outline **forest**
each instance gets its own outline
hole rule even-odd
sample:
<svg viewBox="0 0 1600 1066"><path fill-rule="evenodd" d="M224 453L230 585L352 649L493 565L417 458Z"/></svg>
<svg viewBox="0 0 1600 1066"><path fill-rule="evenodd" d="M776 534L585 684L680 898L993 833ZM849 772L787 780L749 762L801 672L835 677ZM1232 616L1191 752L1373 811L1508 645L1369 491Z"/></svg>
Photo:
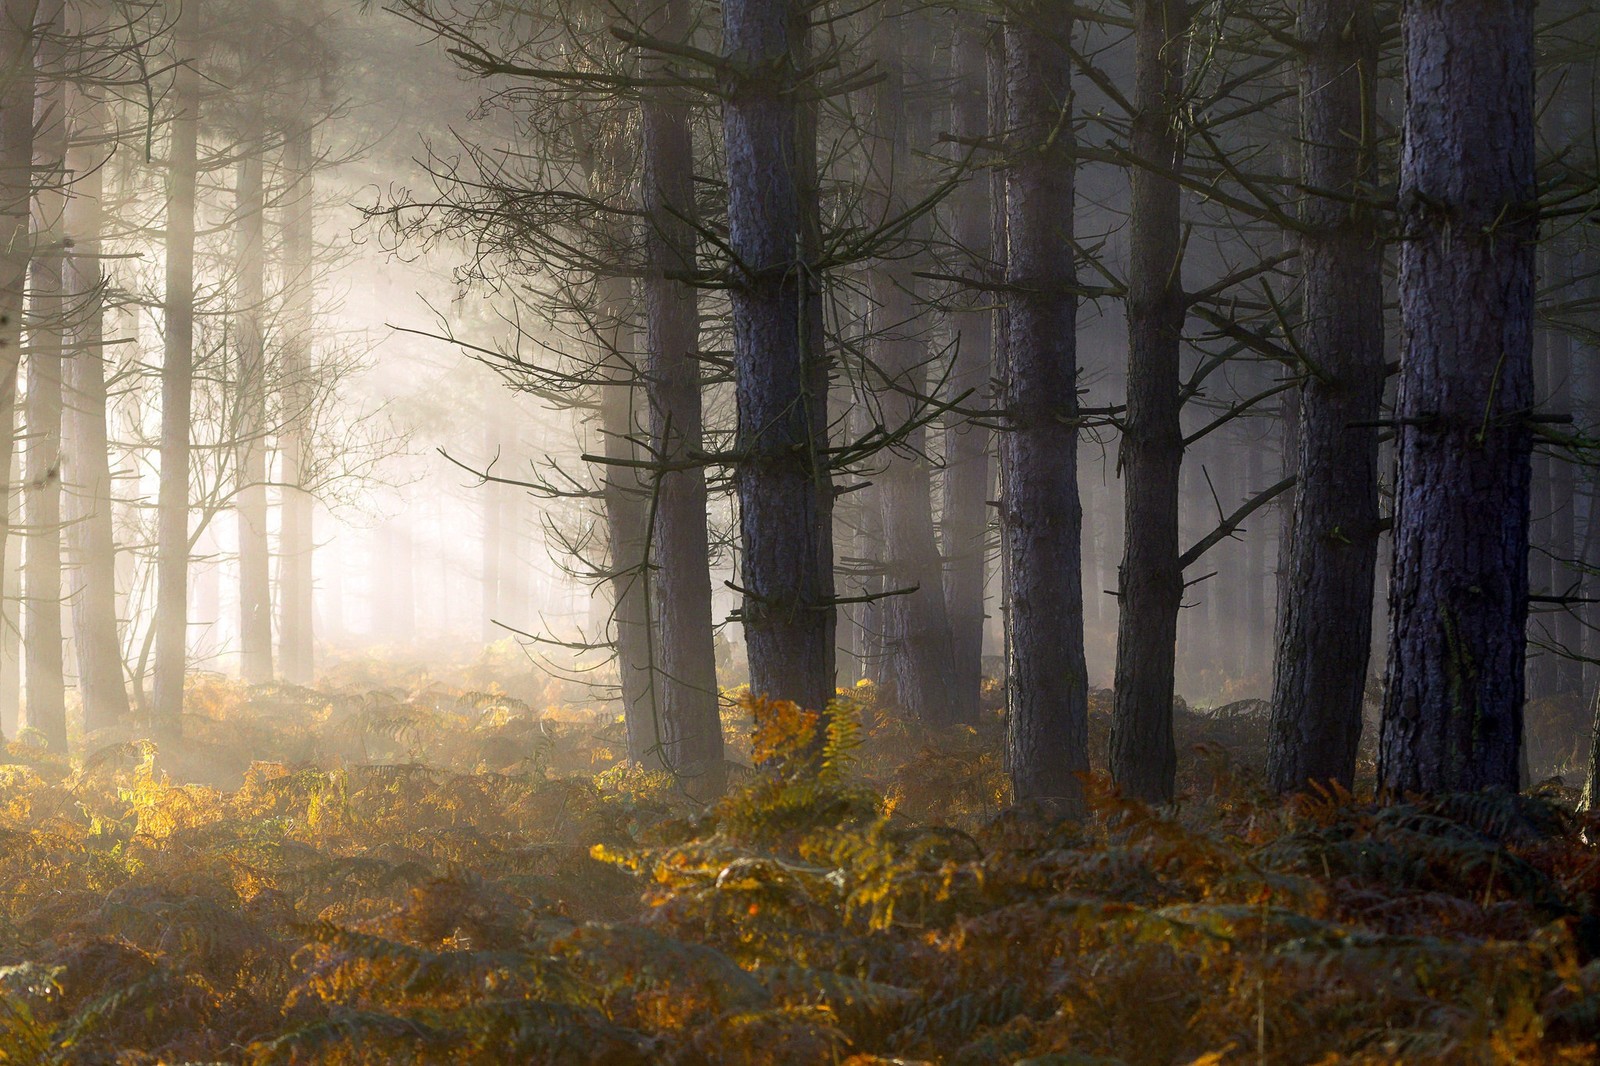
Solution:
<svg viewBox="0 0 1600 1066"><path fill-rule="evenodd" d="M57 0L0 0L0 941L0 1066L350 1063L731 1066L1576 1066L1600 1061L1600 8L1578 0Z"/></svg>

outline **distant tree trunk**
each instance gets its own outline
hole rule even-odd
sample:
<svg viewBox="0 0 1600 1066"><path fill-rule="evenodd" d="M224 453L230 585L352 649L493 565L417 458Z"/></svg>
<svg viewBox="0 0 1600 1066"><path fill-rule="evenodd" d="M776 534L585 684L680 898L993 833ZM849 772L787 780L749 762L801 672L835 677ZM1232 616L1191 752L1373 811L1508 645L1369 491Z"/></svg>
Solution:
<svg viewBox="0 0 1600 1066"><path fill-rule="evenodd" d="M1253 685L1263 680L1270 667L1273 625L1267 610L1266 585L1269 578L1267 558L1268 534L1264 528L1251 528L1247 548L1245 608L1248 622L1248 648L1245 672ZM1264 439L1250 442L1247 449L1246 491L1252 495L1267 487L1265 463L1269 442Z"/></svg>
<svg viewBox="0 0 1600 1066"><path fill-rule="evenodd" d="M522 506L526 498L515 486L500 486L498 490L501 530L498 566L499 579L496 597L496 640L510 636L507 626L525 627L528 607L527 579L529 571L527 554L522 550L526 531L526 524ZM518 428L522 425L522 417L512 394L503 392L504 454L515 464L528 452Z"/></svg>
<svg viewBox="0 0 1600 1066"><path fill-rule="evenodd" d="M850 551L843 569L849 576L848 596L856 601L845 608L856 672L851 679L875 685L875 699L888 701L893 696L889 657L884 637L883 514L878 479L861 475L842 498L840 513L844 540ZM847 434L851 440L861 440L879 423L864 373L851 371L844 386ZM870 328L870 300L863 284L846 286L837 294L845 309L840 318L850 324L847 345L851 351L865 351Z"/></svg>
<svg viewBox="0 0 1600 1066"><path fill-rule="evenodd" d="M0 472L11 472L17 452L13 432L17 419L17 389L22 352L25 293L33 245L30 230L34 148L35 42L32 32L39 0L0 0L0 60L7 75L0 83ZM16 648L20 625L18 572L6 563L5 602L0 647ZM20 665L13 653L0 664L0 711L14 727L20 705ZM8 475L0 511L0 553L8 558L15 549L15 539L9 536L15 516L15 480Z"/></svg>
<svg viewBox="0 0 1600 1066"><path fill-rule="evenodd" d="M1533 115L1533 0L1481 0L1470 4L1412 3L1404 8L1407 101L1400 199L1403 227L1401 294L1407 339L1398 409L1395 562L1390 594L1390 656L1379 760L1379 784L1394 793L1517 787L1524 682L1531 433L1525 417L1533 404L1532 347L1536 226Z"/></svg>
<svg viewBox="0 0 1600 1066"><path fill-rule="evenodd" d="M1550 510L1547 531L1547 547L1551 562L1551 589L1554 596L1574 595L1580 578L1573 566L1576 552L1576 492L1574 462L1569 455L1558 453L1550 457L1548 469ZM1582 664L1572 656L1581 651L1582 631L1576 606L1556 606L1546 628L1557 651L1550 653L1549 695L1566 701L1582 694ZM1561 414L1572 414L1573 337L1562 326L1554 327L1544 348L1547 362L1547 393L1550 410ZM1572 275L1566 263L1577 260L1576 251L1563 241L1554 248L1558 256L1565 252L1561 270L1546 283L1563 283Z"/></svg>
<svg viewBox="0 0 1600 1066"><path fill-rule="evenodd" d="M609 582L612 600L612 624L630 759L660 767L660 733L656 708L656 683L647 571L649 496L635 463L639 462L639 430L635 402L639 392L634 371L620 347L629 330L632 306L629 281L618 277L603 283L599 316L609 349L604 368L607 379L600 389L602 451L609 463L602 468L602 498L609 545Z"/></svg>
<svg viewBox="0 0 1600 1066"><path fill-rule="evenodd" d="M1243 644L1241 588L1242 553L1238 537L1230 537L1213 550L1211 568L1219 575L1210 582L1210 601L1215 622L1211 629L1215 642L1209 661L1217 672L1219 693L1226 692L1228 684L1237 678L1241 669ZM1216 497L1220 497L1225 513L1244 502L1247 491L1241 473L1242 443L1236 431L1237 422L1214 433L1215 447L1205 473L1209 475L1208 490L1217 493L1211 502L1216 508Z"/></svg>
<svg viewBox="0 0 1600 1066"><path fill-rule="evenodd" d="M798 142L815 131L797 103L797 57L807 54L807 22L789 0L727 0L722 4L726 68L723 109L728 184L730 249L744 272L731 292L740 462L734 476L740 511L744 623L753 691L822 711L834 696L833 602L831 564L832 477L821 444L825 442L827 390L822 338L816 335L815 277L806 258L807 233L816 216L815 185L807 172L815 145Z"/></svg>
<svg viewBox="0 0 1600 1066"><path fill-rule="evenodd" d="M1574 517L1575 580L1579 582L1574 591L1584 600L1594 597L1595 589L1592 574L1600 549L1600 480L1593 469L1585 465L1574 471L1574 502L1583 506ZM1578 336L1571 357L1572 375L1571 398L1579 432L1593 436L1600 424L1600 366L1596 365L1597 348L1593 338ZM1571 129L1592 130L1597 119L1596 97L1590 89L1600 71L1600 62L1592 52L1574 65L1571 80L1577 91L1572 99ZM1575 278L1574 295L1581 299L1593 299L1600 288L1595 281L1598 260L1591 240L1579 240L1570 269ZM1574 610L1574 623L1586 659L1600 658L1600 610L1593 603L1580 603ZM1587 693L1600 686L1600 664L1585 661L1578 670L1580 691Z"/></svg>
<svg viewBox="0 0 1600 1066"><path fill-rule="evenodd" d="M954 414L944 430L944 600L950 626L950 683L953 718L961 723L977 723L984 672L984 565L989 557L990 450L994 447L994 431ZM950 51L955 96L950 107L950 125L957 141L970 142L989 136L989 27L974 14L957 13ZM994 316L982 306L988 300L976 295L953 317L958 344L949 387L969 409L986 407L993 398L989 382L994 370ZM950 198L950 223L970 278L996 282L992 233L994 214L987 174L978 169Z"/></svg>
<svg viewBox="0 0 1600 1066"><path fill-rule="evenodd" d="M190 0L181 13L178 39L180 64L175 73L174 106L168 151L165 318L165 343L161 377L161 411L160 486L158 495L157 584L153 694L151 711L153 732L163 740L181 737L184 688L187 659L187 615L189 552L190 429L194 338L195 221L200 78L194 64L193 29L198 13L196 0Z"/></svg>
<svg viewBox="0 0 1600 1066"><path fill-rule="evenodd" d="M317 603L318 631L330 642L345 643L348 632L345 611L345 592L348 557L345 546L341 545L335 552L320 554L317 558L317 578L319 587L324 590Z"/></svg>
<svg viewBox="0 0 1600 1066"><path fill-rule="evenodd" d="M1362 202L1376 176L1378 32L1371 6L1363 0L1302 0L1299 36L1306 43L1300 88L1303 185L1312 191L1303 203L1300 265L1303 272L1305 325L1299 343L1309 365L1300 398L1298 475L1286 557L1287 589L1278 624L1268 761L1269 784L1282 793L1319 783L1353 784L1372 634L1372 603L1379 536L1378 429L1386 374L1383 331L1382 249L1377 211Z"/></svg>
<svg viewBox="0 0 1600 1066"><path fill-rule="evenodd" d="M1119 616L1110 766L1113 778L1127 795L1151 802L1168 803L1174 796L1176 759L1172 728L1177 621L1185 586L1179 541L1179 499L1184 440L1181 424L1180 349L1186 310L1182 279L1181 190L1171 174L1183 164L1184 140L1179 125L1191 7L1185 0L1140 0L1135 7L1135 83L1131 173L1130 256L1127 308L1129 332L1128 402L1119 461L1125 476L1124 556L1119 575Z"/></svg>
<svg viewBox="0 0 1600 1066"><path fill-rule="evenodd" d="M21 618L23 551L23 537L11 536L5 540L3 559L4 569L0 584L4 599L0 603L0 735L14 735L21 719L22 677ZM9 483L21 485L21 451L13 448ZM7 521L19 517L13 505L13 513L7 516Z"/></svg>
<svg viewBox="0 0 1600 1066"><path fill-rule="evenodd" d="M1530 554L1528 564L1529 589L1534 595L1549 596L1553 594L1555 567L1550 554L1550 533L1552 509L1551 474L1556 461L1546 452L1536 451L1531 458L1530 501ZM1530 612L1527 636L1530 643L1526 667L1526 697L1531 700L1545 700L1554 695L1554 653L1544 647L1550 639L1548 612ZM1546 389L1543 370L1544 359L1535 360L1535 396L1543 396ZM1543 347L1536 338L1536 348Z"/></svg>
<svg viewBox="0 0 1600 1066"><path fill-rule="evenodd" d="M1039 803L1069 817L1084 812L1082 774L1087 772L1087 683L1083 636L1080 542L1082 519L1077 480L1076 268L1073 239L1074 147L1070 131L1072 9L1061 0L1025 0L1011 10L1005 30L1008 109L1007 213L1009 238L1007 363L1002 384L1004 423L1000 436L1001 502L1010 588L1010 633L1008 754L1015 801Z"/></svg>
<svg viewBox="0 0 1600 1066"><path fill-rule="evenodd" d="M1600 553L1600 478L1592 468L1584 467L1581 474L1576 498L1585 504L1575 532L1575 551L1583 581L1577 592L1585 600L1593 598L1596 588L1592 574ZM1595 349L1586 343L1575 361L1574 397L1579 431L1593 435L1600 426L1600 367L1595 366ZM1586 660L1600 658L1600 611L1591 602L1578 606L1577 612L1582 634L1582 646ZM1583 690L1586 694L1600 688L1600 664L1585 661L1582 674ZM1586 254L1579 268L1580 276L1590 275L1594 259ZM1582 290L1585 294L1594 291L1592 282Z"/></svg>
<svg viewBox="0 0 1600 1066"><path fill-rule="evenodd" d="M479 489L483 510L483 523L481 547L482 595L481 625L483 643L488 644L500 639L505 633L497 624L501 613L501 593L505 574L502 570L505 514L500 485L490 482ZM491 385L492 392L486 397L484 436L484 454L487 460L493 460L499 451L499 409L495 402L498 386Z"/></svg>
<svg viewBox="0 0 1600 1066"><path fill-rule="evenodd" d="M989 129L991 137L1003 137L1010 125L1009 76L1007 64L1007 37L1003 21L997 21L991 28L986 47ZM990 167L988 184L991 209L990 243L995 281L1004 282L1009 270L1009 232L1008 173L1003 166ZM1009 555L1006 538L1005 509L1001 506L994 512L1000 540L996 565L999 586L997 607L999 642L1003 665L1001 671L1009 716L1011 644L1011 588ZM1003 383L1010 377L1008 347L1011 330L1008 300L1002 296L993 301L991 332L993 347L992 401L997 408L1005 402ZM995 499L999 499L1001 474L996 453L995 478L990 487Z"/></svg>
<svg viewBox="0 0 1600 1066"><path fill-rule="evenodd" d="M415 586L413 548L410 528L393 519L384 526L383 537L385 566L382 575L385 598L384 615L380 622L383 636L398 645L409 645L415 641Z"/></svg>
<svg viewBox="0 0 1600 1066"><path fill-rule="evenodd" d="M68 208L67 233L73 240L71 294L79 324L73 353L65 364L67 463L67 539L73 562L71 601L85 733L92 733L128 718L130 707L125 683L117 609L113 502L108 440L104 292L102 265L103 191L102 158L80 148L71 154L74 198Z"/></svg>
<svg viewBox="0 0 1600 1066"><path fill-rule="evenodd" d="M284 417L279 439L282 488L280 500L280 657L283 677L293 684L310 685L315 673L313 575L315 497L311 494L311 463L309 426L314 415L310 408L314 372L312 357L315 269L315 186L313 129L302 125L292 129L286 142L285 165L294 186L287 199L284 220L284 252L289 283L285 295L285 340L283 360Z"/></svg>
<svg viewBox="0 0 1600 1066"><path fill-rule="evenodd" d="M1278 508L1276 567L1274 574L1275 632L1287 610L1291 572L1290 548L1293 541L1294 511L1291 498L1287 503L1279 503ZM1280 473L1283 478L1297 476L1299 466L1300 404L1297 396L1286 394L1277 411L1281 428Z"/></svg>
<svg viewBox="0 0 1600 1066"><path fill-rule="evenodd" d="M658 673L656 691L663 761L691 794L708 799L721 793L726 781L714 641L705 471L694 456L703 449L699 309L697 291L687 277L696 271L694 165L689 101L675 89L658 89L647 95L642 108L643 174L641 183L647 262L643 282L646 346L643 376L649 411L650 454L663 467L655 476L654 527L651 531ZM692 27L688 0L668 0L656 6L646 25L654 37L671 42L687 41ZM674 63L643 56L644 71L669 81L675 73Z"/></svg>
<svg viewBox="0 0 1600 1066"><path fill-rule="evenodd" d="M836 558L833 537L836 490L828 449L831 444L830 388L834 364L826 344L825 280L817 266L825 255L822 210L822 171L818 141L821 102L815 94L802 92L796 102L796 170L801 261L807 265L801 292L802 354L811 433L810 452L817 505L813 523L814 545L812 568L821 589L822 622L819 642L822 662L819 670L830 704L837 694L838 611L835 587ZM812 4L789 4L790 63L796 71L813 70L811 23Z"/></svg>
<svg viewBox="0 0 1600 1066"><path fill-rule="evenodd" d="M39 49L40 68L56 76L38 99L35 124L38 129L35 160L41 186L35 197L35 247L28 352L24 502L27 526L23 634L26 663L25 723L42 734L51 751L68 751L63 668L61 541L62 371L67 303L64 296L65 238L65 158L68 140L64 82L59 77L63 59L64 5L56 0L39 14L49 33Z"/></svg>
<svg viewBox="0 0 1600 1066"><path fill-rule="evenodd" d="M262 156L259 143L245 147L247 154L238 167L236 194L237 307L239 436L236 511L238 538L240 657L241 677L246 684L259 685L273 680L273 642L270 546L268 541L267 390L263 321L265 302L265 206Z"/></svg>
<svg viewBox="0 0 1600 1066"><path fill-rule="evenodd" d="M208 664L219 652L219 630L221 623L221 586L218 562L220 552L216 537L216 526L204 520L192 547L188 616L191 629L190 652L192 659L199 664Z"/></svg>
<svg viewBox="0 0 1600 1066"><path fill-rule="evenodd" d="M919 313L915 256L899 245L875 262L868 275L873 337L869 378L874 378L876 405L883 430L902 436L899 445L882 453L878 498L882 509L883 551L888 597L880 604L897 702L910 717L935 728L951 725L957 716L952 638L943 590L943 568L933 520L931 471L926 457L927 431L916 423L928 388L928 352ZM916 198L918 176L912 153L913 109L908 106L907 69L918 48L902 29L909 17L894 0L873 33L879 82L874 88L870 171L865 192L873 223L884 226L907 211ZM903 228L913 245L927 237L925 220L917 219Z"/></svg>
<svg viewBox="0 0 1600 1066"><path fill-rule="evenodd" d="M855 519L853 544L855 553L854 565L862 571L855 595L871 598L855 605L854 621L857 631L857 655L860 665L859 678L879 688L879 697L892 696L892 671L886 639L885 601L881 599L886 587L883 563L884 544L881 487L875 480L868 480L848 496L851 503L850 513ZM853 439L861 439L873 428L876 418L864 395L857 395L850 409L849 423ZM866 310L861 308L860 321L867 320ZM866 383L860 383L864 393Z"/></svg>
<svg viewBox="0 0 1600 1066"><path fill-rule="evenodd" d="M132 691L133 709L137 721L147 721L148 713L144 676L132 669L129 645L139 630L133 620L133 598L139 578L138 552L132 543L139 539L140 519L138 476L127 476L133 491L114 497L114 539L123 545L118 549L115 562L118 620L123 630L125 671ZM119 365L134 364L143 359L141 332L143 310L137 303L130 301L121 305L116 336L127 343L118 347ZM108 434L124 440L138 439L133 425L138 415L127 404L118 414L120 423L114 430L108 420ZM119 465L128 461L125 453L118 456ZM125 189L119 189L118 199L126 199ZM118 471L117 477L126 476L126 467ZM126 353L126 364L122 361L122 353Z"/></svg>
<svg viewBox="0 0 1600 1066"><path fill-rule="evenodd" d="M1207 556L1207 564L1192 586L1187 586L1190 602L1182 608L1178 643L1186 655L1177 661L1178 671L1188 671L1186 681L1197 692L1209 679L1204 675L1213 662L1217 641L1215 621L1218 578L1215 566L1215 552ZM1209 434L1186 452L1184 465L1180 468L1180 523L1179 544L1195 543L1209 533L1216 523L1217 510L1207 478L1207 459L1217 443L1217 434Z"/></svg>
<svg viewBox="0 0 1600 1066"><path fill-rule="evenodd" d="M637 329L638 310L631 281L625 276L598 277L594 297L595 364L602 377L597 394L600 418L598 451L606 461L599 465L601 503L607 538L608 560L605 580L611 599L609 616L630 760L661 768L661 733L657 717L657 674L650 604L649 559L650 488L642 475L640 441L645 440L636 354L629 348ZM627 188L621 137L601 137L602 148L586 158L588 187L597 195L610 198L609 206L620 213L631 207L618 192ZM618 222L616 231L600 236L607 250L628 247L628 235Z"/></svg>
<svg viewBox="0 0 1600 1066"><path fill-rule="evenodd" d="M1582 812L1592 814L1596 812L1597 805L1600 801L1597 791L1600 787L1600 690L1591 698L1590 713L1590 733L1587 757L1587 770L1584 788L1577 808Z"/></svg>

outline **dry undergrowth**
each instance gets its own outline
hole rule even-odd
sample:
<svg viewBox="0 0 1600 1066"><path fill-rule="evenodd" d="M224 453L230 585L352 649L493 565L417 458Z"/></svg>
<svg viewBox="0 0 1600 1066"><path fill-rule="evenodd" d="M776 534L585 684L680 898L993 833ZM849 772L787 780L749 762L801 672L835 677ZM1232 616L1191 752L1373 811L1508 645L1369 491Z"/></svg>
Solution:
<svg viewBox="0 0 1600 1066"><path fill-rule="evenodd" d="M75 764L14 744L0 773L0 1062L700 1063L728 1064L926 1061L965 1064L1590 1063L1600 1028L1600 855L1584 842L1585 826L1548 797L1461 797L1380 807L1343 796L1283 805L1260 798L1214 740L1188 761L1186 803L1161 816L1094 785L1094 816L1084 825L1052 825L1007 812L993 716L981 730L920 742L863 690L822 739L814 715L751 700L729 714L745 760L761 764L712 810L691 808L667 778L616 765L618 730L604 715L546 714L503 696L433 688L358 694L244 689L205 681L192 692L194 742L182 752L123 741Z"/></svg>

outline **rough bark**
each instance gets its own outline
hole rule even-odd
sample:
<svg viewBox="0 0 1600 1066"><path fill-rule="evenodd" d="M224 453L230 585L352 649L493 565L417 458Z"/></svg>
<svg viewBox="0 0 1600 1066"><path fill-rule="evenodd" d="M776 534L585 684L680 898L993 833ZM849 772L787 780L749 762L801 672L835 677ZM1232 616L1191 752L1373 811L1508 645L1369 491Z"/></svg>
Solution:
<svg viewBox="0 0 1600 1066"><path fill-rule="evenodd" d="M1282 793L1317 783L1353 784L1371 639L1374 580L1379 536L1378 429L1385 378L1382 259L1378 212L1362 202L1375 177L1378 32L1371 6L1363 0L1302 0L1299 33L1306 46L1300 78L1302 182L1310 191L1301 208L1304 326L1299 343L1307 362L1298 423L1298 473L1286 556L1286 593L1277 629L1268 765L1269 784Z"/></svg>
<svg viewBox="0 0 1600 1066"><path fill-rule="evenodd" d="M68 746L63 666L62 597L62 373L67 307L64 291L65 253L65 157L68 139L64 84L59 75L63 58L64 7L58 0L38 13L46 34L37 51L41 77L50 81L37 97L35 165L39 186L34 199L34 241L37 252L33 260L28 327L24 513L28 531L25 548L25 598L23 604L23 636L26 667L24 709L26 726L41 733L50 750L64 753Z"/></svg>
<svg viewBox="0 0 1600 1066"><path fill-rule="evenodd" d="M808 173L814 150L814 128L797 103L797 56L805 56L808 30L804 16L787 0L729 0L723 4L723 118L729 197L729 244L740 273L731 293L738 420L735 486L739 502L744 623L753 691L821 711L834 696L831 475L821 444L826 441L826 373L814 294L818 281L806 259L807 232L815 216L815 183Z"/></svg>
<svg viewBox="0 0 1600 1066"><path fill-rule="evenodd" d="M312 494L309 426L315 373L312 360L315 263L314 225L315 187L313 129L301 125L290 132L285 148L285 169L294 185L285 203L284 248L287 284L284 300L284 344L282 360L283 417L278 440L281 466L279 592L279 665L285 680L295 684L310 685L315 673L313 571L315 498Z"/></svg>
<svg viewBox="0 0 1600 1066"><path fill-rule="evenodd" d="M696 271L694 165L689 101L672 89L652 91L642 106L643 171L641 184L645 224L646 269L643 282L646 346L643 378L649 411L650 455L661 466L654 479L653 578L657 657L656 702L661 730L661 759L690 793L704 799L721 794L726 780L715 658L705 470L694 457L703 449L698 293L689 278ZM665 0L645 23L654 37L673 42L685 42L692 27L688 0ZM644 71L670 81L675 65L644 56Z"/></svg>
<svg viewBox="0 0 1600 1066"><path fill-rule="evenodd" d="M1072 816L1084 811L1083 775L1087 770L1087 683L1083 636L1080 544L1082 516L1077 483L1076 268L1073 241L1075 166L1071 124L1070 6L1060 0L1029 0L1013 9L1005 29L1007 97L1007 217L1008 227L1006 368L1002 381L1003 426L1000 435L1001 501L1010 598L1008 750L1014 798Z"/></svg>
<svg viewBox="0 0 1600 1066"><path fill-rule="evenodd" d="M1529 0L1415 0L1404 8L1406 104L1400 203L1405 240L1401 268L1401 300L1407 336L1398 409L1395 559L1390 595L1390 656L1379 760L1379 785L1395 793L1517 787L1524 681L1531 432L1534 271L1533 3Z"/></svg>
<svg viewBox="0 0 1600 1066"><path fill-rule="evenodd" d="M240 661L241 678L249 685L265 684L274 677L268 522L267 373L262 322L265 303L265 232L264 163L259 145L253 145L238 166L235 204L237 292L236 304L238 433L236 519L238 540Z"/></svg>
<svg viewBox="0 0 1600 1066"><path fill-rule="evenodd" d="M1182 282L1181 190L1171 174L1181 166L1185 148L1178 122L1183 95L1184 61L1191 6L1184 0L1143 0L1135 6L1135 80L1131 178L1130 255L1127 307L1129 342L1126 413L1119 461L1125 477L1124 557L1119 573L1119 615L1110 765L1113 778L1127 795L1152 802L1170 802L1175 788L1176 757L1172 729L1177 623L1184 587L1179 540L1180 475L1183 461L1179 359L1186 308Z"/></svg>
<svg viewBox="0 0 1600 1066"><path fill-rule="evenodd" d="M78 661L78 681L86 734L108 727L129 717L130 708L125 681L117 609L113 500L108 441L104 285L101 261L103 220L101 157L81 148L70 155L74 195L68 209L67 232L72 241L70 298L75 306L75 343L65 366L65 405L67 456L65 465L67 540L71 563L69 596Z"/></svg>
<svg viewBox="0 0 1600 1066"><path fill-rule="evenodd" d="M189 558L190 427L194 344L195 213L200 85L191 38L198 12L195 0L189 0L182 12L178 31L179 65L176 69L167 163L167 209L165 301L165 339L161 377L161 432L157 546L157 597L151 716L152 731L163 740L181 737L187 653L187 611Z"/></svg>

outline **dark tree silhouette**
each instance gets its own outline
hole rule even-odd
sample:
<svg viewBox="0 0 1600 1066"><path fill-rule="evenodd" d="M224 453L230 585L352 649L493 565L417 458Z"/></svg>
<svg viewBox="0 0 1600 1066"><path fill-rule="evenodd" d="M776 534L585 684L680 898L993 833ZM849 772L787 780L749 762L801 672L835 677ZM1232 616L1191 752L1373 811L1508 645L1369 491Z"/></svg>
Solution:
<svg viewBox="0 0 1600 1066"><path fill-rule="evenodd" d="M1430 1L1405 5L1406 139L1400 193L1403 238L1401 295L1406 334L1398 411L1395 556L1390 592L1390 658L1380 749L1379 784L1395 793L1518 787L1526 638L1535 242L1536 238L1532 0Z"/></svg>
<svg viewBox="0 0 1600 1066"><path fill-rule="evenodd" d="M1008 743L1014 798L1071 815L1083 811L1082 773L1087 772L1087 673L1084 654L1080 546L1082 515L1077 483L1077 295L1073 216L1075 177L1070 115L1072 8L1063 0L1028 0L1009 11L1004 40L1007 102L1007 313L1001 401L1003 424L999 437L1003 545L1009 585Z"/></svg>
<svg viewBox="0 0 1600 1066"><path fill-rule="evenodd" d="M1383 347L1383 250L1376 207L1369 199L1376 172L1378 31L1372 6L1359 0L1303 0L1298 33L1305 46L1300 74L1302 182L1312 192L1303 199L1300 248L1304 314L1300 343L1306 365L1298 420L1298 476L1288 543L1280 556L1287 584L1278 622L1268 773L1273 788L1287 792L1317 781L1353 785L1372 632L1372 602L1379 535L1378 423L1387 373Z"/></svg>
<svg viewBox="0 0 1600 1066"><path fill-rule="evenodd" d="M831 561L831 474L822 447L827 423L825 375L817 374L824 354L815 307L818 280L806 258L804 233L816 214L814 181L808 177L814 146L801 143L801 129L815 135L798 102L808 19L787 0L728 0L723 5L723 119L728 187L729 246L737 272L731 294L738 415L736 487L739 505L744 623L753 691L821 711L834 697L833 599Z"/></svg>
<svg viewBox="0 0 1600 1066"><path fill-rule="evenodd" d="M1127 406L1119 462L1125 476L1125 553L1119 573L1119 613L1111 767L1114 780L1130 795L1158 803L1172 800L1176 767L1172 722L1177 621L1185 586L1179 544L1179 482L1184 456L1180 360L1186 305L1182 274L1181 188L1175 176L1185 155L1180 116L1184 98L1185 46L1193 6L1185 0L1140 0L1135 9L1135 75L1131 143L1130 256L1127 305L1129 340Z"/></svg>

